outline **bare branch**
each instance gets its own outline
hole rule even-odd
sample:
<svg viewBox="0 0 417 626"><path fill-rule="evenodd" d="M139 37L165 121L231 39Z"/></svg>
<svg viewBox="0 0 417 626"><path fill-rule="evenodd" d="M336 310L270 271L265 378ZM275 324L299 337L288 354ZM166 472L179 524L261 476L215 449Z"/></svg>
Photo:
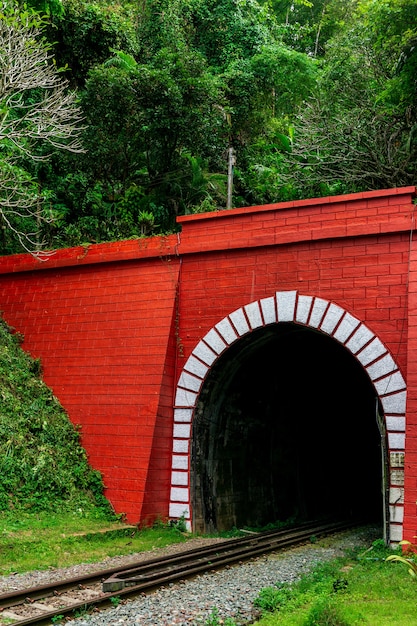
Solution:
<svg viewBox="0 0 417 626"><path fill-rule="evenodd" d="M295 179L300 186L312 185L316 186L321 183L333 184L339 180L352 186L359 185L365 188L386 188L411 184L414 179L413 162L416 156L407 148L408 130L404 125L404 121L377 109L372 105L371 98L366 103L366 94L357 94L357 105L338 113L336 105L333 109L323 105L319 98L313 99L306 105L296 124L295 138L291 153L287 159L289 166L287 174L287 181Z"/></svg>
<svg viewBox="0 0 417 626"><path fill-rule="evenodd" d="M84 151L80 141L80 134L83 129L81 110L77 104L76 94L68 91L68 83L55 65L50 45L42 36L43 22L35 13L25 9L13 8L4 0L0 0L0 217L4 226L14 234L26 251L39 246L37 232L25 232L22 228L23 222L31 222L39 228L42 223L51 221L51 216L42 207L42 199L35 183L18 167L22 157L35 161L46 161L56 149L79 153Z"/></svg>

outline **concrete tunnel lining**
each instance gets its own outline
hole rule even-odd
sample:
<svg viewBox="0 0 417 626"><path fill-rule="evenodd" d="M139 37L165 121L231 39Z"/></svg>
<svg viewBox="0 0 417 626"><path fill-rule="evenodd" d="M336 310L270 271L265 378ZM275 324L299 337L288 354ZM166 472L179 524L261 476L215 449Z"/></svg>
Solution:
<svg viewBox="0 0 417 626"><path fill-rule="evenodd" d="M336 341L350 352L364 371L372 384L383 412L387 434L387 452L390 463L389 496L389 532L391 544L402 540L403 500L403 485L399 481L404 461L406 384L393 357L375 334L359 320L339 306L317 297L301 295L294 291L283 291L264 299L250 303L232 312L213 327L197 345L184 366L178 382L175 401L171 482L170 517L175 518L184 517L190 529L193 525L190 480L191 427L200 392L219 358L239 340L258 330L273 324L290 323L323 333Z"/></svg>

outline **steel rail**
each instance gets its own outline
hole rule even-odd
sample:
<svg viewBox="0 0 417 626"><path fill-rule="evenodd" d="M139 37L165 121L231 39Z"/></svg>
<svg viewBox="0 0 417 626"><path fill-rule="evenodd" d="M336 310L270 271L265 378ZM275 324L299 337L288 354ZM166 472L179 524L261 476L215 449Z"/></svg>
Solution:
<svg viewBox="0 0 417 626"><path fill-rule="evenodd" d="M195 576L203 572L212 571L234 563L244 561L275 550L286 548L308 541L312 536L319 537L349 529L359 525L359 522L340 522L310 523L290 529L273 530L241 538L228 540L169 556L142 561L125 568L111 568L90 573L78 577L0 595L0 611L26 602L30 603L60 594L71 589L81 588L88 584L102 582L103 593L94 598L62 607L52 611L46 611L41 615L22 619L15 622L15 626L50 624L55 615L74 616L74 612L101 605L109 605L114 597L121 599L147 592L175 581Z"/></svg>
<svg viewBox="0 0 417 626"><path fill-rule="evenodd" d="M164 577L170 580L183 577L191 572L198 573L204 570L219 568L231 563L250 558L294 543L308 540L313 534L317 536L329 532L334 532L335 524L327 524L319 526L308 525L291 529L259 533L249 538L243 538L182 553L160 560L155 563L144 562L135 567L119 572L103 582L103 592L118 591L128 586L147 585ZM340 522L337 528L344 529L346 523Z"/></svg>

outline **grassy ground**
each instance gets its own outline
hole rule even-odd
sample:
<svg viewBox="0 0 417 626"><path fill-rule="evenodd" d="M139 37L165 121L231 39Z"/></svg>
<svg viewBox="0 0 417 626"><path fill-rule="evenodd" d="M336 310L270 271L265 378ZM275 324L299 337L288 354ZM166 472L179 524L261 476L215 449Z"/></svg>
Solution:
<svg viewBox="0 0 417 626"><path fill-rule="evenodd" d="M386 562L385 557L391 553L383 546L381 541L376 541L369 551L352 551L347 557L318 566L313 573L296 584L264 589L255 602L263 615L256 626L417 626L417 579L411 577L403 564ZM103 560L107 557L146 551L180 542L186 542L190 535L185 535L177 528L172 528L161 524L149 529L140 530L126 526L120 522L108 522L90 517L84 513L66 513L26 515L20 514L17 518L3 513L0 517L0 574L58 567ZM207 624L222 624L214 616ZM233 620L227 620L224 624L234 626Z"/></svg>
<svg viewBox="0 0 417 626"><path fill-rule="evenodd" d="M167 546L173 543L185 542L188 537L177 529L162 525L138 531L135 527L128 527L120 522L109 522L71 513L54 514L43 512L29 515L20 514L18 518L3 514L0 518L0 574L4 575L13 572L24 572L36 569L47 569L51 567L63 567L83 562L96 562L112 556L129 554Z"/></svg>
<svg viewBox="0 0 417 626"><path fill-rule="evenodd" d="M256 602L263 613L263 618L257 622L257 626L417 626L417 580L409 575L404 564L386 562L385 557L390 553L376 541L371 551L364 554L352 554L347 558L324 564L318 567L312 575L306 577L296 585L263 590Z"/></svg>
<svg viewBox="0 0 417 626"><path fill-rule="evenodd" d="M90 467L85 450L81 447L79 430L75 428L51 391L42 380L40 362L33 359L20 348L20 335L13 334L0 317L0 574L68 566L84 561L95 562L111 556L143 551L185 540L184 536L176 529L162 528L137 532L118 523L110 505L103 495L103 484L101 475ZM110 526L114 531L104 535L97 532Z"/></svg>

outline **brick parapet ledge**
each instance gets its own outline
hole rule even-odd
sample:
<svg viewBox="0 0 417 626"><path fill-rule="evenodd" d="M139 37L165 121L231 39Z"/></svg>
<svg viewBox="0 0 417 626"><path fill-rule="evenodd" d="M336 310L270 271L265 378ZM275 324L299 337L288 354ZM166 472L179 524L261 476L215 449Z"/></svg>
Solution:
<svg viewBox="0 0 417 626"><path fill-rule="evenodd" d="M182 255L215 250L251 248L300 242L384 234L408 231L414 227L413 207L412 203L416 193L416 186L406 187L295 201L251 207L226 210L203 214L196 214L176 218L182 227L181 244L180 250Z"/></svg>
<svg viewBox="0 0 417 626"><path fill-rule="evenodd" d="M177 221L181 226L183 232L166 236L156 236L60 249L36 255L22 254L0 257L0 275L20 272L135 260L161 258L227 249L238 249L260 247L298 242L409 231L413 227L412 202L416 194L416 186L358 193L232 209L178 217Z"/></svg>
<svg viewBox="0 0 417 626"><path fill-rule="evenodd" d="M114 242L86 245L43 252L36 255L26 253L0 257L0 274L8 274L20 272L97 264L144 259L164 258L178 255L178 237L175 235L147 237Z"/></svg>

